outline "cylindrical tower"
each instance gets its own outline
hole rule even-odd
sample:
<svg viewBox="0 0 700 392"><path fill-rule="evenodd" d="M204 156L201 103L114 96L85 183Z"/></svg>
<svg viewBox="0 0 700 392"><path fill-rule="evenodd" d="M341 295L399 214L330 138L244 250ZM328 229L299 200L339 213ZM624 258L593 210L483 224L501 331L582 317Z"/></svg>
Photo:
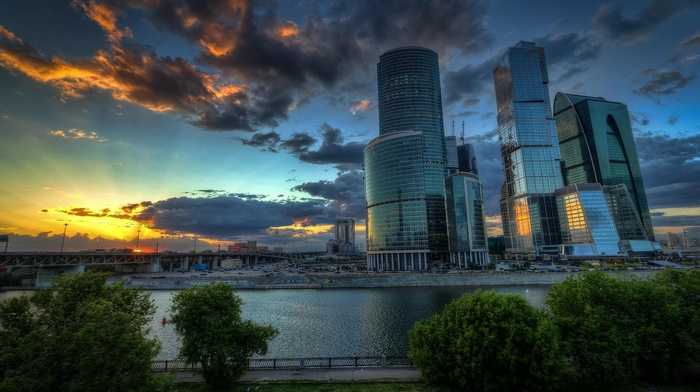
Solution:
<svg viewBox="0 0 700 392"><path fill-rule="evenodd" d="M445 180L447 172L438 58L434 51L420 47L401 47L382 54L378 66L378 80L380 135L368 145L365 151L365 163L367 215L368 261L370 268L383 269L425 269L431 260L447 260L448 242L446 227L445 194Z"/></svg>

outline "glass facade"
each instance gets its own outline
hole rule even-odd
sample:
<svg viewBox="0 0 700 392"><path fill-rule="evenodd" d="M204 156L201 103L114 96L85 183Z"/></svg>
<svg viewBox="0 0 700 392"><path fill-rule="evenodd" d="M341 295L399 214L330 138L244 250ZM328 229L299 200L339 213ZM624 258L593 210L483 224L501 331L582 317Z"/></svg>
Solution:
<svg viewBox="0 0 700 392"><path fill-rule="evenodd" d="M468 267L470 263L481 265L488 264L488 252L487 235L485 225L485 213L482 186L477 176L471 173L461 172L449 176L446 183L448 231L451 255L451 263L460 267Z"/></svg>
<svg viewBox="0 0 700 392"><path fill-rule="evenodd" d="M542 246L561 244L554 190L563 186L560 165L560 153L555 123L551 112L548 88L548 76L543 48L537 46L533 43L521 41L502 56L493 72L498 113L499 140L504 168L505 182L501 191L501 213L507 253L537 253Z"/></svg>
<svg viewBox="0 0 700 392"><path fill-rule="evenodd" d="M426 269L431 261L447 261L449 252L445 200L445 180L447 176L447 161L443 121L438 58L436 53L426 48L418 47L401 47L382 54L378 65L379 136L369 143L364 153L367 222L368 268L384 270L399 269Z"/></svg>
<svg viewBox="0 0 700 392"><path fill-rule="evenodd" d="M554 102L554 113L562 158L562 167L565 184L598 183L608 186L624 185L636 208L646 233L646 239L655 240L648 206L627 106L621 103L611 102L601 98L558 93ZM635 238L622 238L631 240L642 239L634 234ZM622 232L631 233L627 228Z"/></svg>
<svg viewBox="0 0 700 392"><path fill-rule="evenodd" d="M602 188L598 183L592 184L576 184L559 189L555 192L562 236L563 253L569 255L618 255L620 251L619 244L620 240Z"/></svg>

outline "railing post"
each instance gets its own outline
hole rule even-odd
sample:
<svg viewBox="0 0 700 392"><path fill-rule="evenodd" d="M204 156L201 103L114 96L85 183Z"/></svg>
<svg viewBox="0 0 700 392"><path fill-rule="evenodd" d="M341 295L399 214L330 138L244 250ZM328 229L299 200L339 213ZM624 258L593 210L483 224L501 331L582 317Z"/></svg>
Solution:
<svg viewBox="0 0 700 392"><path fill-rule="evenodd" d="M355 360L355 368L359 367L358 366L358 358L356 355Z"/></svg>
<svg viewBox="0 0 700 392"><path fill-rule="evenodd" d="M273 361L273 369L276 369L276 358L274 358Z"/></svg>
<svg viewBox="0 0 700 392"><path fill-rule="evenodd" d="M331 368L331 357L328 357L328 368Z"/></svg>
<svg viewBox="0 0 700 392"><path fill-rule="evenodd" d="M386 367L387 365L387 359L386 355L382 355L381 360L381 365L382 367Z"/></svg>
<svg viewBox="0 0 700 392"><path fill-rule="evenodd" d="M302 358L300 360L300 368L304 368L305 366L305 360L306 359Z"/></svg>
<svg viewBox="0 0 700 392"><path fill-rule="evenodd" d="M168 362L166 359L165 364L165 369L164 369L166 373L168 370Z"/></svg>

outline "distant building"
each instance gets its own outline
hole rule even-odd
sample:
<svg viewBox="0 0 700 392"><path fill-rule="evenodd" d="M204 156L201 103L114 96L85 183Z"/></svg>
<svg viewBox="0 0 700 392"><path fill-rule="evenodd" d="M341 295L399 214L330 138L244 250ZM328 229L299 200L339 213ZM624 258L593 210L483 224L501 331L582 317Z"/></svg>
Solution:
<svg viewBox="0 0 700 392"><path fill-rule="evenodd" d="M533 43L521 41L502 56L493 71L496 96L499 136L505 179L501 192L501 214L507 253L526 254L538 253L544 248L561 244L554 190L563 187L560 164L559 142L551 109L548 87L549 82L544 50Z"/></svg>
<svg viewBox="0 0 700 392"><path fill-rule="evenodd" d="M654 234L630 120L629 112L625 104L608 101L602 98L558 93L554 101L554 113L562 159L563 180L565 184L597 183L608 186L616 186L624 184L633 202L646 233L644 240L654 241ZM629 235L635 238L622 238L632 240L642 239L623 228L624 237Z"/></svg>
<svg viewBox="0 0 700 392"><path fill-rule="evenodd" d="M332 255L337 255L348 256L356 253L355 240L355 222L353 218L335 219L335 238L327 242L327 254Z"/></svg>

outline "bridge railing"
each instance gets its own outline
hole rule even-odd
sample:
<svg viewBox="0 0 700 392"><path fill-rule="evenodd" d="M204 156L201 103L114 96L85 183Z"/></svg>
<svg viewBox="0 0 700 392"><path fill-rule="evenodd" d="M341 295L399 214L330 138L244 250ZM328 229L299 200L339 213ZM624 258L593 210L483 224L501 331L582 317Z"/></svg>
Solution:
<svg viewBox="0 0 700 392"><path fill-rule="evenodd" d="M252 370L287 369L318 368L324 368L328 369L337 368L355 368L378 367L409 367L413 366L412 361L406 357L394 357L381 356L377 357L332 357L298 358L250 358L248 368ZM171 370L178 371L190 371L201 368L201 365L189 366L183 360L166 361L153 361L152 369L157 372L166 372Z"/></svg>

